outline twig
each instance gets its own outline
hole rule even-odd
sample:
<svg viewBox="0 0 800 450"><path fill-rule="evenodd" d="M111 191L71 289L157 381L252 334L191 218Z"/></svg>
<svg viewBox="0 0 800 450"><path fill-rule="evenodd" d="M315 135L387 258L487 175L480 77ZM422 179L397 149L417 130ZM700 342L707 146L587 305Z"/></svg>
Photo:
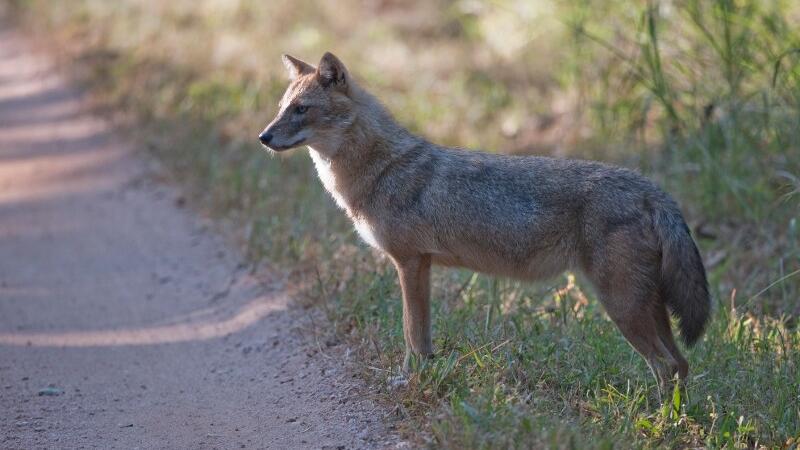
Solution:
<svg viewBox="0 0 800 450"><path fill-rule="evenodd" d="M778 284L795 275L800 274L800 269L798 269L780 278L773 282L757 293L748 299L745 303L746 306L753 300L761 295L774 286Z"/></svg>

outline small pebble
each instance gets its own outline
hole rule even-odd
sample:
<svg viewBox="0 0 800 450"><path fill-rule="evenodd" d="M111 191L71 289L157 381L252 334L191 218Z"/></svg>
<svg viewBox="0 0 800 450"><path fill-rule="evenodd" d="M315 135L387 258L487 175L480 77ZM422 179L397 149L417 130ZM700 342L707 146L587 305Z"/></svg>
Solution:
<svg viewBox="0 0 800 450"><path fill-rule="evenodd" d="M391 389L395 389L404 387L408 386L408 379L401 375L396 376L390 376L387 380L388 385Z"/></svg>
<svg viewBox="0 0 800 450"><path fill-rule="evenodd" d="M63 394L65 392L61 389L57 388L53 386L49 386L47 387L39 390L38 393L39 396L58 396Z"/></svg>

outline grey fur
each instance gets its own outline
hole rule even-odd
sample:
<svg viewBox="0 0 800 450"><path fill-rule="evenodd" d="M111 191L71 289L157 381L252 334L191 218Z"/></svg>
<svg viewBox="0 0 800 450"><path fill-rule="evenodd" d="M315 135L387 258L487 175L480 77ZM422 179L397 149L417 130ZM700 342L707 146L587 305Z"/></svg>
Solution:
<svg viewBox="0 0 800 450"><path fill-rule="evenodd" d="M678 317L684 340L690 345L701 335L711 308L703 262L676 203L664 191L634 171L595 162L531 156L508 156L443 147L429 142L398 125L382 105L353 81L343 64L334 56L326 53L315 73L295 58L285 58L296 77L281 102L282 110L266 129L276 136L276 149L283 150L300 135L308 146L322 181L368 242L388 254L397 266L404 293L404 326L409 354L430 355L429 264L466 267L478 271L525 280L548 278L567 270L580 270L592 281L608 313L637 351L644 356L662 382L676 373L685 378L688 366L672 340L665 306ZM296 104L311 104L317 109L301 120L290 112Z"/></svg>

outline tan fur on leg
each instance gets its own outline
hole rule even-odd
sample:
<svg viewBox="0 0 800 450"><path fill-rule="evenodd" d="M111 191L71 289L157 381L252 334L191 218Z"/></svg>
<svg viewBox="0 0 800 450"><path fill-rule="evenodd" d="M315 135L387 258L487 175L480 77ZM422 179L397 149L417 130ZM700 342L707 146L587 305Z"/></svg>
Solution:
<svg viewBox="0 0 800 450"><path fill-rule="evenodd" d="M431 335L430 302L430 275L431 259L430 254L412 257L400 258L394 260L398 272L403 295L403 327L406 346L406 353L404 361L404 370L408 370L412 354L418 356L427 357L433 354Z"/></svg>

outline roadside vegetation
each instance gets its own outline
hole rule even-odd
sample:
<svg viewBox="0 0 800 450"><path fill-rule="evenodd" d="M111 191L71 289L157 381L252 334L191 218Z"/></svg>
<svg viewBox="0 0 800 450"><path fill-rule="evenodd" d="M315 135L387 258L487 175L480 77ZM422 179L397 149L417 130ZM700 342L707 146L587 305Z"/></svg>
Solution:
<svg viewBox="0 0 800 450"><path fill-rule="evenodd" d="M398 2L317 2L82 0L57 5L41 0L12 1L22 24L62 52L63 62L130 134L159 158L193 195L194 203L234 225L255 268L265 262L290 269L309 305L325 311L331 323L315 331L322 342L342 339L355 350L362 375L401 418L404 429L417 443L444 448L596 448L627 447L797 448L800 437L800 53L800 4L787 0L684 0L640 2L527 0ZM566 274L548 283L524 284L453 270L435 269L433 292L436 359L423 364L403 388L389 384L402 358L401 303L395 272L388 261L364 246L324 191L305 152L269 157L255 138L272 117L287 82L279 54L286 52L313 62L326 50L333 51L410 129L440 143L505 152L599 159L638 168L679 199L708 267L715 309L707 334L687 355L692 370L685 390L675 390L659 403L652 375L605 316L588 285L576 274Z"/></svg>

